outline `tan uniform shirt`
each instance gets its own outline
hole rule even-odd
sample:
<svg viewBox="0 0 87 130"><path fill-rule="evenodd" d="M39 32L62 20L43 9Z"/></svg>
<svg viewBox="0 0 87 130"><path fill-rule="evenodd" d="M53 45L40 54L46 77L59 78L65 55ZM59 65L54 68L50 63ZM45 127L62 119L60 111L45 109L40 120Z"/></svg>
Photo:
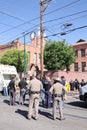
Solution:
<svg viewBox="0 0 87 130"><path fill-rule="evenodd" d="M30 90L31 92L29 100L29 110L28 114L29 112L28 116L30 119L32 115L33 103L34 105L35 110L34 108L35 111L34 112L35 115L34 115L37 120L38 116L38 109L39 105L40 93L31 93L34 92L40 92L41 89L43 89L43 86L41 81L36 78L35 78L31 80L30 83Z"/></svg>
<svg viewBox="0 0 87 130"><path fill-rule="evenodd" d="M30 90L33 91L39 91L43 89L43 86L41 81L36 78L35 78L31 80L30 83Z"/></svg>
<svg viewBox="0 0 87 130"><path fill-rule="evenodd" d="M53 94L57 94L62 95L64 93L65 89L63 85L61 83L57 82L58 83L53 84L49 91Z"/></svg>

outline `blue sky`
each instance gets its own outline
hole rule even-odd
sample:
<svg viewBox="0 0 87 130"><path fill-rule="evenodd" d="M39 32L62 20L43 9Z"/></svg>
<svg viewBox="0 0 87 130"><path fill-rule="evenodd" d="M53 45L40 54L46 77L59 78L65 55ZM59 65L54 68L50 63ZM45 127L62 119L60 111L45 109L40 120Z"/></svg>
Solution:
<svg viewBox="0 0 87 130"><path fill-rule="evenodd" d="M45 28L45 32L48 40L50 39L60 41L64 39L70 44L74 44L76 42L80 39L83 39L87 41L87 27L85 27L83 26L87 26L87 0L51 0L50 4L48 6L44 12L43 21L43 27ZM26 36L26 44L29 44L30 42L30 33L33 31L37 34L39 28L40 22L40 5L39 0L0 0L0 45L5 44L7 44L15 39L20 37L20 40L23 41L23 35L24 31L26 33L31 32L27 35ZM73 25L69 27L66 27L67 23L71 23ZM63 32L66 32L66 35L59 35ZM78 29L81 27L83 27L84 28ZM77 30L73 31L71 31L75 29ZM57 34L54 36L52 35Z"/></svg>

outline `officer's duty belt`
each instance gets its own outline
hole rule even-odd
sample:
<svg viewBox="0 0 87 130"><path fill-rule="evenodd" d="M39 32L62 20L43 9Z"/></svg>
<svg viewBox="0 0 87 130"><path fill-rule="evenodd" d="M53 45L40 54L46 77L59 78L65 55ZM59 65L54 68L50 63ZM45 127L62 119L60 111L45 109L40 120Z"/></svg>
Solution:
<svg viewBox="0 0 87 130"><path fill-rule="evenodd" d="M62 97L62 95L60 94L54 94L54 97Z"/></svg>
<svg viewBox="0 0 87 130"><path fill-rule="evenodd" d="M31 91L31 94L39 94L41 92L39 91Z"/></svg>

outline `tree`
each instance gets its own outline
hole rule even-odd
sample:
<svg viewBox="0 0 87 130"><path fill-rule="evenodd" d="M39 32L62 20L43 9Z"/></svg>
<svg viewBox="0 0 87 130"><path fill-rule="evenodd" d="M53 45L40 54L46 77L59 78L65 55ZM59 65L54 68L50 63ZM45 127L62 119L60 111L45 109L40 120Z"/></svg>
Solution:
<svg viewBox="0 0 87 130"><path fill-rule="evenodd" d="M18 72L23 72L24 70L24 51L15 49L11 49L11 50L6 51L3 55L0 60L0 63L4 64L13 65L15 66ZM28 55L26 52L26 65L28 68L28 62L29 60Z"/></svg>
<svg viewBox="0 0 87 130"><path fill-rule="evenodd" d="M62 70L66 69L68 72L70 69L70 65L75 62L76 59L75 54L71 46L68 45L65 41L65 40L61 41L58 42L56 41L51 41L47 43L46 44L44 51L44 64L46 68L46 69L51 70Z"/></svg>

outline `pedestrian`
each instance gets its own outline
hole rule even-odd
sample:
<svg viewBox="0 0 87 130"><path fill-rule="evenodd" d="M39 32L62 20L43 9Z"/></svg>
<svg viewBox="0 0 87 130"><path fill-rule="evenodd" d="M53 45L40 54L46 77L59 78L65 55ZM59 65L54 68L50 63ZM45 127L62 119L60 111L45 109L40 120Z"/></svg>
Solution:
<svg viewBox="0 0 87 130"><path fill-rule="evenodd" d="M66 86L66 80L64 76L61 76L61 83L64 85L62 86Z"/></svg>
<svg viewBox="0 0 87 130"><path fill-rule="evenodd" d="M64 87L66 90L66 80L64 76L61 76L61 83ZM62 95L62 106L64 109L64 96L66 95Z"/></svg>
<svg viewBox="0 0 87 130"><path fill-rule="evenodd" d="M74 86L75 88L74 84L74 81L72 80L70 80L70 90L73 91L74 91Z"/></svg>
<svg viewBox="0 0 87 130"><path fill-rule="evenodd" d="M78 79L75 79L74 83L76 91L78 92L79 88L79 83Z"/></svg>
<svg viewBox="0 0 87 130"><path fill-rule="evenodd" d="M54 83L50 89L49 91L50 91L52 95L53 93L53 118L55 121L56 117L56 110L57 108L56 107L58 103L59 112L60 116L60 120L64 120L65 118L64 117L62 105L62 97L64 93L65 92L66 92L65 88L64 87L61 83L59 76L58 78L56 78L54 79Z"/></svg>
<svg viewBox="0 0 87 130"><path fill-rule="evenodd" d="M45 86L44 88L45 84L44 84L46 80L45 75L42 77L41 83L42 81L43 86L43 90L41 92L42 106L45 107Z"/></svg>
<svg viewBox="0 0 87 130"><path fill-rule="evenodd" d="M27 88L27 84L28 85L25 78L22 78L22 79L19 83L18 85L20 89L20 95L19 100L19 104L23 105L25 101L26 92Z"/></svg>
<svg viewBox="0 0 87 130"><path fill-rule="evenodd" d="M47 75L44 83L45 93L45 102L46 108L50 108L51 106L52 95L49 91L51 87L51 81L49 77Z"/></svg>
<svg viewBox="0 0 87 130"><path fill-rule="evenodd" d="M11 81L10 81L8 86L9 90L10 101L10 105L15 105L15 98L16 92L15 94L16 90L15 79L14 77L11 77Z"/></svg>
<svg viewBox="0 0 87 130"><path fill-rule="evenodd" d="M82 79L80 85L81 83L81 87L85 86L86 85L86 81L85 83L84 79Z"/></svg>
<svg viewBox="0 0 87 130"><path fill-rule="evenodd" d="M8 88L5 82L4 83L3 92L4 96L8 96Z"/></svg>
<svg viewBox="0 0 87 130"><path fill-rule="evenodd" d="M36 121L38 118L38 109L39 105L40 93L43 88L42 82L36 78L36 73L35 71L32 75L32 80L30 82L30 90L29 103L28 117L29 121L33 115L33 117ZM32 112L33 110L33 106L34 108L34 116Z"/></svg>
<svg viewBox="0 0 87 130"><path fill-rule="evenodd" d="M69 92L70 90L70 83L68 81L66 84L66 91Z"/></svg>

